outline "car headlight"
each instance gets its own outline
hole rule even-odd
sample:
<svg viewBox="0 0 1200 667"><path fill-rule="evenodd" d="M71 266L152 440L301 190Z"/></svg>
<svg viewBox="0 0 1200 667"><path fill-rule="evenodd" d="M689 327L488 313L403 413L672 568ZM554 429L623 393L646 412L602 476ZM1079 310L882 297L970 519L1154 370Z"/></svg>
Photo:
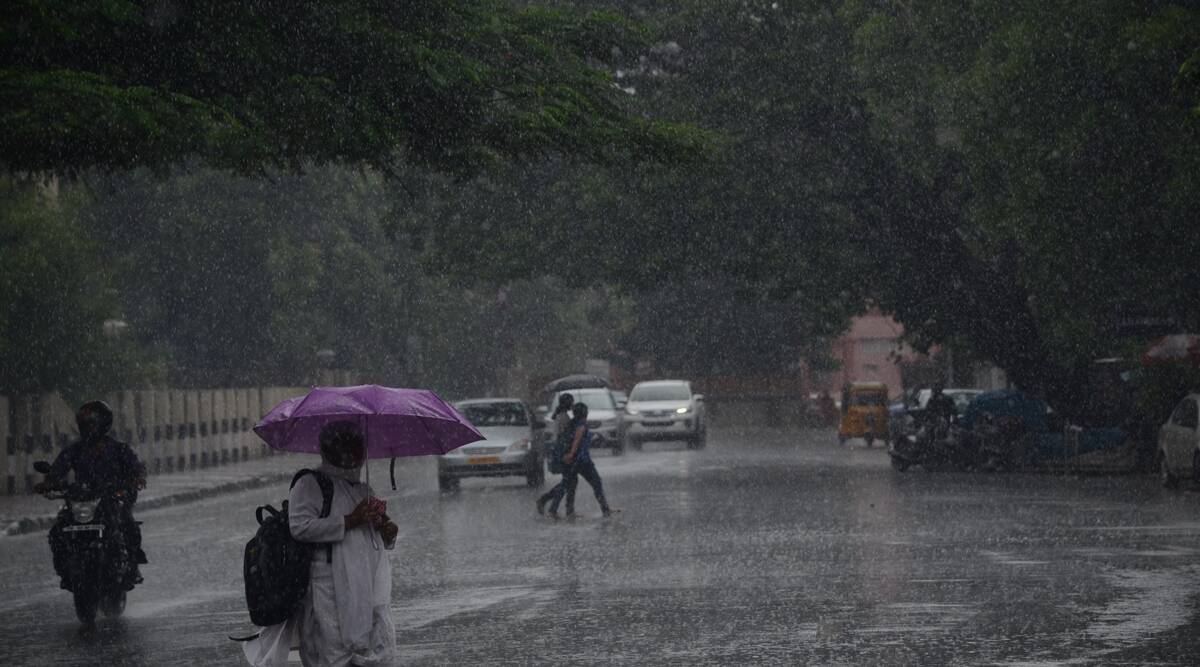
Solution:
<svg viewBox="0 0 1200 667"><path fill-rule="evenodd" d="M628 407L627 408L626 406L625 411L627 414L636 416L636 415L640 414L640 411L636 409Z"/></svg>
<svg viewBox="0 0 1200 667"><path fill-rule="evenodd" d="M513 452L530 450L531 444L529 439L522 439L512 443L508 448L508 451Z"/></svg>
<svg viewBox="0 0 1200 667"><path fill-rule="evenodd" d="M687 414L690 410L690 408L686 407L680 407L682 408L677 408L675 412L678 414Z"/></svg>

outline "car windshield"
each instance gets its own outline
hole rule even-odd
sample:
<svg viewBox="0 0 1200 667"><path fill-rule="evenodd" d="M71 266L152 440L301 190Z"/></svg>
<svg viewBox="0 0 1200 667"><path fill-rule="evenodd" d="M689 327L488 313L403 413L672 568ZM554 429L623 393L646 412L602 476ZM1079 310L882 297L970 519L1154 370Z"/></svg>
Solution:
<svg viewBox="0 0 1200 667"><path fill-rule="evenodd" d="M610 391L606 389L580 389L561 393L572 395L576 403L582 402L587 405L590 410L604 409L605 410L616 410ZM557 405L558 397L557 395L553 404Z"/></svg>
<svg viewBox="0 0 1200 667"><path fill-rule="evenodd" d="M478 403L460 404L456 406L473 426L480 427L511 426L528 426L529 422L526 412L521 404L514 402L497 402L493 403Z"/></svg>
<svg viewBox="0 0 1200 667"><path fill-rule="evenodd" d="M640 385L634 388L630 397L631 401L664 401L687 400L691 397L687 386L682 384L672 384L668 385Z"/></svg>

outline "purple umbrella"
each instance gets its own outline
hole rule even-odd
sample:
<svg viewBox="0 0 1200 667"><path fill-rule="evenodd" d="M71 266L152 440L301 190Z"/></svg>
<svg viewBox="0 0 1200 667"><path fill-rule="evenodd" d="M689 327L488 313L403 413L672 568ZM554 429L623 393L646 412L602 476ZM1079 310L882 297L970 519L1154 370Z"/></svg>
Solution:
<svg viewBox="0 0 1200 667"><path fill-rule="evenodd" d="M324 425L337 421L357 422L364 435L367 458L388 458L443 454L459 447L485 438L468 420L432 391L421 389L391 388L375 385L346 387L317 387L304 396L286 399L274 407L252 430L274 449L294 452L319 453L318 435Z"/></svg>

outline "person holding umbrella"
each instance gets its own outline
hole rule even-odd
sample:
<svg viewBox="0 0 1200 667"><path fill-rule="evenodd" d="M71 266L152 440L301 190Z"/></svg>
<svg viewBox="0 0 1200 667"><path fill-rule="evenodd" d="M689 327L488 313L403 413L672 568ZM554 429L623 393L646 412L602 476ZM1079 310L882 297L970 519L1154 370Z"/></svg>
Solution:
<svg viewBox="0 0 1200 667"><path fill-rule="evenodd" d="M313 544L309 586L298 609L287 621L266 628L243 646L250 664L266 667L286 664L293 636L298 634L301 660L305 666L335 667L387 665L395 659L395 629L390 613L392 583L388 552L393 548L399 529L384 511L384 501L375 498L367 480L361 480L367 459L441 454L484 437L468 421L432 391L365 385L348 387L316 387L306 395L285 400L274 407L254 428L255 433L276 450L320 453L322 464L313 474L300 475L288 495L288 525L294 540ZM323 512L326 495L322 485L334 487L327 514Z"/></svg>
<svg viewBox="0 0 1200 667"><path fill-rule="evenodd" d="M289 528L295 540L314 544L307 592L298 611L286 622L267 628L243 648L250 664L265 667L285 664L293 637L297 637L303 666L389 665L394 660L396 641L390 610L392 582L388 552L394 547L398 530L361 476L365 459L364 440L356 422L334 420L320 429L319 444L322 463L314 473L300 476L288 495ZM327 516L321 516L326 494L318 475L332 488Z"/></svg>
<svg viewBox="0 0 1200 667"><path fill-rule="evenodd" d="M330 545L330 559L324 549L315 549L309 588L299 622L300 654L305 665L389 665L395 654L395 631L390 612L392 581L388 553L394 546L399 528L390 520L369 486L360 480L366 453L363 438L354 422L344 421L327 424L320 434L322 464L317 471L332 479L334 492L328 517L318 518L324 501L319 482L311 474L301 478L289 494L289 525L295 540Z"/></svg>

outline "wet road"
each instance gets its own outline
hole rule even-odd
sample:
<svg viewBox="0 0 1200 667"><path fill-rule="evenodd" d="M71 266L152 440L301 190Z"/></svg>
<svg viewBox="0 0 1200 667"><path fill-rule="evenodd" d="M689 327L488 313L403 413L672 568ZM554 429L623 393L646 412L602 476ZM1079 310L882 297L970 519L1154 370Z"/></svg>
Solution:
<svg viewBox="0 0 1200 667"><path fill-rule="evenodd" d="M534 493L520 479L467 481L459 494L439 496L429 460L411 463L401 470L401 489L388 502L401 526L393 609L404 663L582 662L861 664L1196 664L1200 644L1200 494L1164 492L1148 477L1082 477L894 472L881 449L840 448L830 432L713 433L708 450L694 453L669 443L619 457L595 456L618 516L602 520L586 485L581 484L579 506L585 518L555 522L534 515ZM280 489L255 491L142 514L152 564L144 569L148 582L132 594L125 619L103 623L97 637L79 635L68 596L57 589L43 535L0 539L0 664L239 665L240 649L224 637L248 629L241 592L240 549L253 530L252 506L284 495Z"/></svg>

